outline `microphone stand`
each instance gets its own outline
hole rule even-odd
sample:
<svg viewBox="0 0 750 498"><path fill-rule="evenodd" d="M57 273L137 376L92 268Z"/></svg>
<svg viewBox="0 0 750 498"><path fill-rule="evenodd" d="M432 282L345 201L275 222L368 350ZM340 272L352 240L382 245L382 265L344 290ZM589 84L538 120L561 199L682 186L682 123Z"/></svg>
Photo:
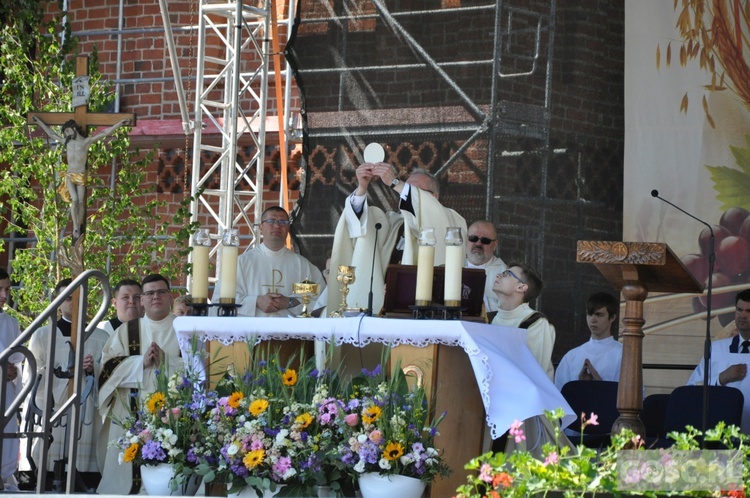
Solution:
<svg viewBox="0 0 750 498"><path fill-rule="evenodd" d="M712 284L715 260L715 237L713 229L711 225L691 214L667 200L659 196L658 190L652 190L650 195L659 199L706 226L709 230L710 235L709 242L708 267L708 279L706 301L706 330L704 342L704 365L703 388L702 411L702 430L704 434L707 428L708 412L708 389L710 374L711 340L710 326L712 309ZM704 441L701 439L701 449L704 445Z"/></svg>
<svg viewBox="0 0 750 498"><path fill-rule="evenodd" d="M368 298L368 306L366 312L366 316L372 316L373 306L373 288L374 270L375 260L377 248L378 235L379 231L382 227L382 223L375 223L375 234L371 269L371 273L369 289Z"/></svg>

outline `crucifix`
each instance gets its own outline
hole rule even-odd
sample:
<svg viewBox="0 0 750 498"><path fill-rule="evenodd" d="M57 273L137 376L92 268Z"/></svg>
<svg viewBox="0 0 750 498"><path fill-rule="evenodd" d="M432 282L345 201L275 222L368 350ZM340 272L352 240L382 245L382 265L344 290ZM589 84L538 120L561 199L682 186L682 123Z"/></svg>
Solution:
<svg viewBox="0 0 750 498"><path fill-rule="evenodd" d="M48 136L56 140L66 148L67 168L60 187L61 197L70 203L70 211L73 224L73 242L70 257L61 243L60 259L62 265L70 268L74 279L84 270L83 255L83 244L86 216L86 186L88 150L92 144L111 135L119 128L126 125L135 126L135 113L100 113L88 112L89 92L88 56L78 56L76 60L75 77L73 81L73 112L28 112L27 123L41 127ZM80 292L77 288L73 294L73 304L70 342L72 347L77 344L79 323L83 323L78 316L86 310L79 310ZM109 126L103 131L90 137L87 130L93 126ZM69 383L69 393L72 394L75 389L74 383ZM55 132L50 126L61 126L60 133Z"/></svg>
<svg viewBox="0 0 750 498"><path fill-rule="evenodd" d="M27 116L27 124L40 126L47 134L65 146L67 159L67 169L60 190L62 198L71 203L70 209L73 226L73 239L76 243L83 235L86 213L86 183L88 150L92 144L109 136L122 126L127 125L135 126L135 113L98 113L88 112L89 88L88 57L79 55L76 59L76 75L73 81L73 100L74 112L30 112ZM87 129L92 126L110 126L104 131L89 137ZM50 125L62 125L60 135L51 129ZM75 276L82 268L71 268Z"/></svg>

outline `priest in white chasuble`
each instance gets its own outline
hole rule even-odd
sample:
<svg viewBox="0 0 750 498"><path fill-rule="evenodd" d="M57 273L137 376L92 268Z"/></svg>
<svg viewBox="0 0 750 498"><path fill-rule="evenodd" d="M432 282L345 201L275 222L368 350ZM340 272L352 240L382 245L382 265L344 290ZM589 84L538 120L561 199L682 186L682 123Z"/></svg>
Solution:
<svg viewBox="0 0 750 498"><path fill-rule="evenodd" d="M373 313L377 314L383 306L385 275L388 264L392 262L415 266L418 254L418 237L420 228L432 227L436 232L435 267L445 263L445 248L444 239L447 227L460 227L466 244L467 225L465 219L455 211L439 204L439 183L427 170L415 169L404 183L398 180L391 165L386 163L364 163L356 169L358 185L355 191L347 198L345 208L336 228L331 258L331 271L336 272L339 265L355 266L355 281L349 288L347 303L350 308L367 308L371 274L373 282ZM369 205L366 198L369 185L376 179L389 186L399 195L399 212L390 211L386 213L378 207ZM339 309L342 300L339 285L331 285L328 290L328 312ZM372 273L376 233L377 237L374 266Z"/></svg>
<svg viewBox="0 0 750 498"><path fill-rule="evenodd" d="M318 284L320 293L327 285L320 270L304 257L286 248L286 243L290 223L288 214L282 207L274 206L266 209L261 216L260 229L263 240L259 246L246 250L237 260L236 292L235 299L238 306L237 314L241 316L262 317L284 317L295 316L302 312L303 307L299 299L293 296L293 284L309 280ZM221 279L216 285L212 300L217 303L221 293Z"/></svg>
<svg viewBox="0 0 750 498"><path fill-rule="evenodd" d="M139 472L129 463L118 463L119 449L107 446L109 442L123 435L124 431L114 422L129 416L137 407L137 397L142 401L155 390L157 369L166 370L168 375L182 367L178 342L173 326L174 316L171 312L171 300L169 284L165 277L154 273L143 279L141 300L146 316L122 324L108 340L102 354L102 369L99 379L99 411L104 420L99 449L104 461L101 482L97 490L98 494L138 494L140 486Z"/></svg>

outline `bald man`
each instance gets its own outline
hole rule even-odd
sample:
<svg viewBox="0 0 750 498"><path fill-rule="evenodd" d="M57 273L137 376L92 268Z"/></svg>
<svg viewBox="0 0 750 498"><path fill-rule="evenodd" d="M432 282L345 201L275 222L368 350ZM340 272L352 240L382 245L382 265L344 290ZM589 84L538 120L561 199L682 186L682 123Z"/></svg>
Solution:
<svg viewBox="0 0 750 498"><path fill-rule="evenodd" d="M498 308L498 296L492 291L496 276L506 270L507 266L502 259L495 256L498 245L498 239L496 227L490 220L477 220L468 229L465 267L485 270L486 278L484 297L484 303L485 309L488 314L496 312Z"/></svg>

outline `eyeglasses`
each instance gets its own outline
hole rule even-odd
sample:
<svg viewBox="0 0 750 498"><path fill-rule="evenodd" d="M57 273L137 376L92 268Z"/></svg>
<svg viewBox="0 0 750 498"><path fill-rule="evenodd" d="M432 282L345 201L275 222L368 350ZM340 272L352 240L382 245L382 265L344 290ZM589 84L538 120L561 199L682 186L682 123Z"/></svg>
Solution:
<svg viewBox="0 0 750 498"><path fill-rule="evenodd" d="M518 277L512 270L508 269L504 271L500 274L504 277L506 277L511 276L517 280L521 283L526 284L525 280L524 282L520 277Z"/></svg>
<svg viewBox="0 0 750 498"><path fill-rule="evenodd" d="M267 223L272 226L276 225L283 226L281 227L290 225L291 222L288 220L284 220L269 219L261 221L261 225L263 223Z"/></svg>
<svg viewBox="0 0 750 498"><path fill-rule="evenodd" d="M484 245L488 245L495 241L497 239L490 239L486 237L479 237L475 235L469 235L468 238L469 242L474 243L478 242L479 240Z"/></svg>
<svg viewBox="0 0 750 498"><path fill-rule="evenodd" d="M147 291L142 294L145 297L150 299L158 295L158 296L162 296L170 293L168 292L171 292L167 289L159 289L157 290Z"/></svg>

